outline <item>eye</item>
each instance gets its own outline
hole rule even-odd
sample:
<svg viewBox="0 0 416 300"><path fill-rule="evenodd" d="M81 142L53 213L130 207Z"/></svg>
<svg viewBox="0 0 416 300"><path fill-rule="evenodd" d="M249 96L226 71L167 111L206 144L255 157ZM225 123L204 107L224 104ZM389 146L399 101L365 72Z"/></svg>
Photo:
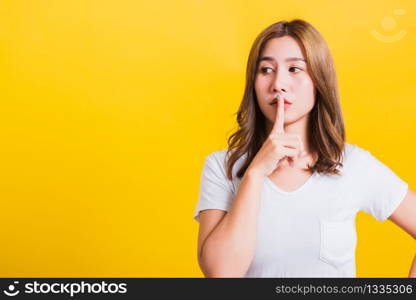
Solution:
<svg viewBox="0 0 416 300"><path fill-rule="evenodd" d="M296 67L290 67L289 70L294 69L299 69L300 71L303 69ZM295 72L293 73L297 73L299 72Z"/></svg>
<svg viewBox="0 0 416 300"><path fill-rule="evenodd" d="M260 69L262 73L268 73L270 72L266 72L268 68L269 69L272 70L272 68L268 67L264 67Z"/></svg>

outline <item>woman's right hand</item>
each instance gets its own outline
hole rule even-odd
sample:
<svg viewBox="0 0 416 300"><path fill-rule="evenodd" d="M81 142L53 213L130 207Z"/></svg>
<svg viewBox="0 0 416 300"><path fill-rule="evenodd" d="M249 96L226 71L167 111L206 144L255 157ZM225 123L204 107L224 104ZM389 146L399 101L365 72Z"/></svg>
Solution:
<svg viewBox="0 0 416 300"><path fill-rule="evenodd" d="M296 162L297 159L304 155L304 145L299 135L286 133L284 131L284 99L279 94L277 102L277 109L276 118L272 130L250 164L247 170L249 172L253 171L260 175L265 177L269 175L280 165L283 160L288 159L289 164L291 165Z"/></svg>

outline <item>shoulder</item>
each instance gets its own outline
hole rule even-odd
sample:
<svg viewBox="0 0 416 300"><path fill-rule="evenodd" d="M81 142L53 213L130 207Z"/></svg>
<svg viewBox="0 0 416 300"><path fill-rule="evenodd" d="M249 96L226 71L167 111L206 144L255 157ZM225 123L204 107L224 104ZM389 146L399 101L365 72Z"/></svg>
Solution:
<svg viewBox="0 0 416 300"><path fill-rule="evenodd" d="M205 160L206 162L212 165L215 165L221 168L225 169L226 165L228 159L231 154L227 149L222 149L224 150L219 150L212 152L208 154ZM236 162L232 169L234 169L241 165L241 164L244 160L246 156L246 154L245 154L239 158Z"/></svg>
<svg viewBox="0 0 416 300"><path fill-rule="evenodd" d="M388 167L379 159L378 155L374 155L371 151L365 149L354 144L346 144L345 150L347 154L345 160L345 164L348 170L350 168L354 170L357 176L363 176L369 172L378 173L373 176L382 176L383 172L387 171Z"/></svg>
<svg viewBox="0 0 416 300"><path fill-rule="evenodd" d="M352 154L356 155L361 153L365 151L367 151L366 150L362 148L355 144L349 143L345 143L344 146L344 151L346 154L347 155Z"/></svg>
<svg viewBox="0 0 416 300"><path fill-rule="evenodd" d="M224 179L226 176L226 158L227 150L218 150L210 153L205 157L204 166L203 165L204 171L204 172L208 172Z"/></svg>
<svg viewBox="0 0 416 300"><path fill-rule="evenodd" d="M237 159L232 167L232 180L229 180L227 176L227 161L232 152L228 152L228 149L214 151L207 155L205 159L205 164L204 162L205 168L209 169L213 172L220 178L228 183L234 191L240 180L237 176L237 173L240 168L245 160L246 154Z"/></svg>
<svg viewBox="0 0 416 300"><path fill-rule="evenodd" d="M208 161L219 162L223 162L226 156L227 151L226 149L224 150L220 150L214 151L210 153L206 156L206 160Z"/></svg>
<svg viewBox="0 0 416 300"><path fill-rule="evenodd" d="M365 149L355 144L345 143L344 152L344 160L348 163L353 162L358 160L367 159L371 156L371 153Z"/></svg>
<svg viewBox="0 0 416 300"><path fill-rule="evenodd" d="M224 173L225 169L225 164L226 150L219 150L210 153L205 157L204 166L206 168L212 169L213 170L217 173Z"/></svg>
<svg viewBox="0 0 416 300"><path fill-rule="evenodd" d="M360 168L365 165L367 160L368 160L370 155L368 151L362 148L355 144L351 143L344 142L344 148L341 154L342 158L341 157L342 166L338 167L339 171L340 171L344 174L349 174L353 173L360 172Z"/></svg>

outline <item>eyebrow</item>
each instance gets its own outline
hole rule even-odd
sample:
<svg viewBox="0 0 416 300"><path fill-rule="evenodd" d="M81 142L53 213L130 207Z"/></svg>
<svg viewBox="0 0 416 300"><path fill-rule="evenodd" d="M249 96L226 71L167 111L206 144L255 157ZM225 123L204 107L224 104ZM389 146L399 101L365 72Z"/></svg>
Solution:
<svg viewBox="0 0 416 300"><path fill-rule="evenodd" d="M302 61L306 63L307 61L305 59L297 57L289 57L285 59L285 62L294 61ZM272 61L276 62L276 61L273 57L267 56L265 56L261 58L260 57L259 62L264 61Z"/></svg>

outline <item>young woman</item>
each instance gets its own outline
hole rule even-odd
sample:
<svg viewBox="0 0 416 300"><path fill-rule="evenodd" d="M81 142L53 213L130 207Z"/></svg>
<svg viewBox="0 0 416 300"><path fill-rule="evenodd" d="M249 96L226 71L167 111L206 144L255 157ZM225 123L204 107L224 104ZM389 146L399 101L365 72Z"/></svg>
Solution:
<svg viewBox="0 0 416 300"><path fill-rule="evenodd" d="M315 28L303 20L294 20L290 22L283 21L271 25L258 36L251 49L248 61L245 93L237 115L239 130L229 137L229 149L214 152L207 156L202 171L200 193L194 217L200 224L198 240L198 261L205 277L356 277L355 252L357 238L355 226L355 214L362 209L382 222L388 218L416 239L416 193L409 190L407 184L369 152L355 145L346 143L334 64L328 48L323 38ZM413 266L409 276L416 276L416 270Z"/></svg>

